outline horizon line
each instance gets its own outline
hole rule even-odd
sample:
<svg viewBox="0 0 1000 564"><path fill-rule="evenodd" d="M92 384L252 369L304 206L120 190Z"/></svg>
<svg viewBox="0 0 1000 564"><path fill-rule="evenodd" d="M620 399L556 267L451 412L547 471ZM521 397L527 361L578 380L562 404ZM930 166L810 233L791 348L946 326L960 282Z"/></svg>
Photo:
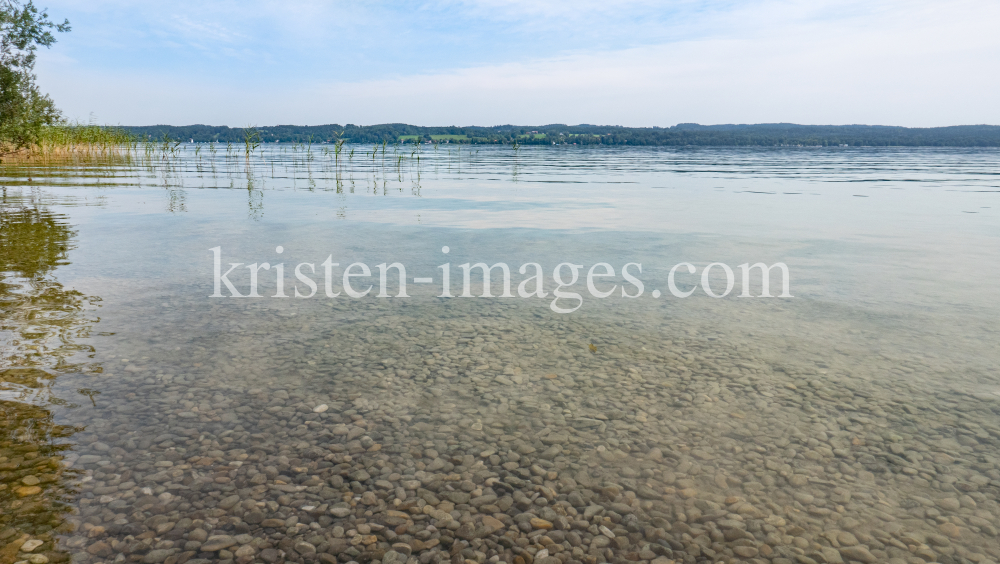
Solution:
<svg viewBox="0 0 1000 564"><path fill-rule="evenodd" d="M597 124L585 123L573 124L555 123L527 125L523 124L469 125L420 125L403 122L382 122L362 125L347 123L328 123L311 125L287 123L282 123L271 125L262 125L252 124L244 126L217 125L202 123L195 123L179 125L161 123L155 124L132 125L118 124L104 124L100 127L191 127L195 126L218 127L237 129L248 127L323 127L333 126L352 127L369 127L403 125L413 127L436 128L490 128L513 127L606 127L633 129L671 129L683 126L708 127L733 126L745 127L768 126L823 127L869 127L876 128L881 127L907 129L941 129L959 127L1000 127L1000 124L977 123L973 124L957 124L941 126L917 127L897 125L856 123L848 124L806 124L787 122L733 123L702 124L693 122L683 122L668 126L651 125L637 126L631 126L612 124ZM99 125L78 123L77 125Z"/></svg>

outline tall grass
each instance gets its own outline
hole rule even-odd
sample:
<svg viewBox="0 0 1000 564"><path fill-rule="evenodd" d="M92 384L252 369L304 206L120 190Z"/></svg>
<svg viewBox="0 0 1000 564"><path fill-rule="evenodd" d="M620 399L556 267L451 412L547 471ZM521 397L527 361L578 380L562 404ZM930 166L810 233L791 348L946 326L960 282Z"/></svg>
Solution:
<svg viewBox="0 0 1000 564"><path fill-rule="evenodd" d="M72 157L127 157L137 150L141 140L122 128L74 123L65 123L43 127L37 144L17 151L0 150L5 161Z"/></svg>
<svg viewBox="0 0 1000 564"><path fill-rule="evenodd" d="M262 141L261 135L258 129L252 125L250 125L243 129L244 142L245 146L245 156L248 163L251 156L259 147Z"/></svg>
<svg viewBox="0 0 1000 564"><path fill-rule="evenodd" d="M437 175L438 168L463 172L462 166L475 168L478 164L473 151L462 156L462 147L440 152L438 143L433 144L434 152L425 151L417 138L413 144L382 140L372 144L370 151L366 147L348 142L341 131L330 143L312 151L313 139L272 146L264 143L259 130L251 124L245 127L239 140L188 144L164 135L160 138L133 135L126 128L75 123L65 123L44 128L39 144L22 151L0 155L5 166L24 167L24 176L42 175L39 167L83 166L107 172L96 178L113 177L122 169L130 179L138 179L141 170L153 178L160 174L163 186L173 189L184 186L185 171L193 171L198 179L208 178L220 187L220 180L229 180L228 185L241 184L245 175L247 189L262 190L267 168L271 180L294 183L305 175L311 189L317 185L313 175L322 183L335 184L338 193L345 192L344 181L349 182L353 194L356 175L363 174L373 193L387 193L388 183L394 180L402 183L407 175L412 176L417 192L429 162ZM519 142L512 143L515 158L521 149ZM178 203L173 209L182 210L183 206ZM517 178L517 158L513 163ZM391 145L394 154L387 154Z"/></svg>

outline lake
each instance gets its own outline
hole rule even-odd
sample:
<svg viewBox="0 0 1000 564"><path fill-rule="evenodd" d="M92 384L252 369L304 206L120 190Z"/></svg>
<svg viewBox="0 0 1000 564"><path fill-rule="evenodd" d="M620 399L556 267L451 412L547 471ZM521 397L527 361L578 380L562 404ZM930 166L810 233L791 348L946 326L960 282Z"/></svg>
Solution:
<svg viewBox="0 0 1000 564"><path fill-rule="evenodd" d="M252 153L219 144L145 145L117 151L4 162L0 167L0 422L0 562L74 563L336 562L561 564L707 562L995 562L1000 560L1000 260L1000 150L940 148L612 148L439 145L266 145Z"/></svg>

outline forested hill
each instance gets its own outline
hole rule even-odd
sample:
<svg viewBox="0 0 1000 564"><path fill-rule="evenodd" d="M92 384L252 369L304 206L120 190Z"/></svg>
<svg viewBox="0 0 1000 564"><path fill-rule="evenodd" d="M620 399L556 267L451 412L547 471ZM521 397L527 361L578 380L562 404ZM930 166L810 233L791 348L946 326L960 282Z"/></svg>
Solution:
<svg viewBox="0 0 1000 564"><path fill-rule="evenodd" d="M558 144L660 146L907 146L1000 147L1000 126L976 125L929 128L911 128L891 126L847 125L840 126L783 124L715 125L681 124L671 127L636 127L555 124L539 126L443 127L425 127L402 124L388 124L365 126L331 124L316 126L279 125L256 128L264 142L329 143L342 139L356 143L387 143L423 141L482 144L512 143L544 145ZM203 142L243 142L245 129L203 125L175 126L157 125L153 126L130 126L123 128L140 137L161 140L166 136L173 140Z"/></svg>

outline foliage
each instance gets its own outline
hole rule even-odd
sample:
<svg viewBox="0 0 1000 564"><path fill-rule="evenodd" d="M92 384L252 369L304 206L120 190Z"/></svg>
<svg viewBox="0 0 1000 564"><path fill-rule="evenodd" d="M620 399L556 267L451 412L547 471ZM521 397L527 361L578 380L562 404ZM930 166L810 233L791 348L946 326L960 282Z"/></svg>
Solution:
<svg viewBox="0 0 1000 564"><path fill-rule="evenodd" d="M574 125L513 126L425 127L402 124L385 124L366 126L332 124L316 126L298 126L286 125L258 127L262 142L303 143L310 139L315 143L335 143L339 140L355 143L374 144L417 141L442 143L497 144L544 145L688 146L928 146L1000 147L1000 126L981 125L926 128L857 125L825 126L786 124L716 125L681 124L673 127L653 127L635 128L618 126ZM188 126L155 125L123 128L142 139L156 139L167 133L173 138L192 139L196 142L242 142L242 130L221 126L194 125Z"/></svg>
<svg viewBox="0 0 1000 564"><path fill-rule="evenodd" d="M251 155L259 146L261 142L261 137L260 133L256 127L252 125L250 125L243 129L243 140L245 148L245 153L246 159L249 159Z"/></svg>
<svg viewBox="0 0 1000 564"><path fill-rule="evenodd" d="M52 31L65 32L71 30L68 21L58 24L51 21L44 10L40 11L35 7L32 0L25 3L21 0L0 0L0 143L6 151L17 150L37 143L43 126L55 124L60 115L51 98L41 92L35 83L34 67L38 45L49 47L56 41Z"/></svg>

